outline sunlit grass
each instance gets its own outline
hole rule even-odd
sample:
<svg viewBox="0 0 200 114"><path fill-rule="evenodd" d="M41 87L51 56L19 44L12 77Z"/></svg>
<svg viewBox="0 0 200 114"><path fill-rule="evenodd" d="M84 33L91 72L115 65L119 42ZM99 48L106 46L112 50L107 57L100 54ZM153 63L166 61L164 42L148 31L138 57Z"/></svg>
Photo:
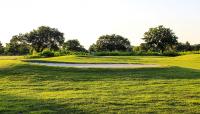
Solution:
<svg viewBox="0 0 200 114"><path fill-rule="evenodd" d="M18 64L22 63L21 60L21 59L25 59L24 58L23 56L0 56L0 68L5 68L17 65Z"/></svg>
<svg viewBox="0 0 200 114"><path fill-rule="evenodd" d="M0 60L19 60L25 58L24 56L0 56Z"/></svg>

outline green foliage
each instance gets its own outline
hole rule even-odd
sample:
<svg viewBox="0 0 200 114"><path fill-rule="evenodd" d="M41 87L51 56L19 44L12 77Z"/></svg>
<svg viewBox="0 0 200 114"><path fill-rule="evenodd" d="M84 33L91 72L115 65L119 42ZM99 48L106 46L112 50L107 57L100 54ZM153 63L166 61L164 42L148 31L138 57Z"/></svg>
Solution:
<svg viewBox="0 0 200 114"><path fill-rule="evenodd" d="M200 44L194 44L196 45L192 45L192 50L195 51L200 51Z"/></svg>
<svg viewBox="0 0 200 114"><path fill-rule="evenodd" d="M34 30L29 33L24 34L26 39L28 43L29 42L34 50L38 52L42 52L45 48L47 48L51 50L59 50L60 46L64 43L64 34L59 31L55 28L51 28L47 26L40 26L42 27L38 27L38 29Z"/></svg>
<svg viewBox="0 0 200 114"><path fill-rule="evenodd" d="M189 42L184 43L186 44L182 43L178 43L176 46L176 50L180 52L181 51L192 51L193 50L192 47Z"/></svg>
<svg viewBox="0 0 200 114"><path fill-rule="evenodd" d="M77 52L87 52L87 51L80 43L77 39L73 39L75 40L69 40L63 44L63 49L68 51Z"/></svg>
<svg viewBox="0 0 200 114"><path fill-rule="evenodd" d="M62 56L61 52L55 51L54 53L54 57Z"/></svg>
<svg viewBox="0 0 200 114"><path fill-rule="evenodd" d="M140 50L143 51L148 51L149 49L148 45L145 43L141 43L140 46Z"/></svg>
<svg viewBox="0 0 200 114"><path fill-rule="evenodd" d="M96 44L92 44L91 46L90 44L89 51L90 52L96 52L97 51L97 47Z"/></svg>
<svg viewBox="0 0 200 114"><path fill-rule="evenodd" d="M31 49L29 44L24 40L24 35L22 34L17 35L13 36L11 40L10 39L10 43L7 43L5 49L5 54L10 55L26 55L30 53L30 49Z"/></svg>
<svg viewBox="0 0 200 114"><path fill-rule="evenodd" d="M62 55L89 55L89 53L87 52L83 52L71 51L66 51L62 52Z"/></svg>
<svg viewBox="0 0 200 114"><path fill-rule="evenodd" d="M4 47L0 41L0 54L1 56L4 52Z"/></svg>
<svg viewBox="0 0 200 114"><path fill-rule="evenodd" d="M177 52L173 51L167 51L163 53L158 52L146 51L148 52L143 51L139 51L127 52L121 52L116 51L112 52L95 52L91 53L91 55L100 56L178 56L181 55Z"/></svg>
<svg viewBox="0 0 200 114"><path fill-rule="evenodd" d="M132 49L133 52L140 51L141 51L141 47L139 46L133 46Z"/></svg>
<svg viewBox="0 0 200 114"><path fill-rule="evenodd" d="M114 51L112 52L95 52L91 53L92 55L97 56L131 56L135 53L131 52L122 52Z"/></svg>
<svg viewBox="0 0 200 114"><path fill-rule="evenodd" d="M146 42L146 46L150 49L148 50L155 51L159 51L163 52L167 50L173 50L173 46L175 46L176 45L178 41L176 40L178 39L177 36L173 33L171 29L167 28L166 28L163 26L157 26L159 27L151 28L150 27L149 31L144 33L144 38L142 39Z"/></svg>
<svg viewBox="0 0 200 114"><path fill-rule="evenodd" d="M139 51L141 52L136 52L139 57L139 55L142 56L163 56L163 54L158 52L146 51L148 52L144 51Z"/></svg>
<svg viewBox="0 0 200 114"><path fill-rule="evenodd" d="M114 35L104 35L100 37L99 38L96 42L96 44L93 44L90 50L97 51L130 51L131 49L130 41L126 38L122 37L123 36L112 34Z"/></svg>
<svg viewBox="0 0 200 114"><path fill-rule="evenodd" d="M42 51L39 55L43 57L54 57L55 56L53 51L49 50L46 50Z"/></svg>
<svg viewBox="0 0 200 114"><path fill-rule="evenodd" d="M177 52L173 51L167 51L163 52L164 57L165 56L168 56L173 57L181 55Z"/></svg>
<svg viewBox="0 0 200 114"><path fill-rule="evenodd" d="M89 55L89 53L85 52L81 52L71 51L67 51L63 50L59 51L52 51L48 49L46 50L45 50L37 55L36 54L35 58L42 57L56 57L60 56L73 55ZM29 58L32 58L30 55ZM33 57L34 59L34 56Z"/></svg>

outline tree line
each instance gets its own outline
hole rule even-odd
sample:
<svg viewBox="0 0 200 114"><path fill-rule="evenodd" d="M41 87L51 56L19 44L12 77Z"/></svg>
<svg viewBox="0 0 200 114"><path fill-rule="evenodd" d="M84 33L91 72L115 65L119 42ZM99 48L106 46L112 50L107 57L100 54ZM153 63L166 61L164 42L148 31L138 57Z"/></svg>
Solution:
<svg viewBox="0 0 200 114"><path fill-rule="evenodd" d="M47 26L41 26L29 32L24 34L20 33L19 35L14 35L8 44L7 42L5 48L0 41L0 54L3 55L25 55L35 53L33 52L40 53L44 51L44 50L55 51L62 51L83 52L109 52L118 51L123 52L140 51L147 52L149 51L154 52L158 52L162 53L166 51L179 51L177 52L186 51L199 51L200 49L200 44L192 45L191 46L189 42L184 43L178 42L178 38L172 30L161 25L162 26L159 26L154 28L150 28L148 31L144 33L144 37L141 39L143 39L145 43L141 43L140 46L131 46L131 45L130 41L122 36L114 34L110 35L104 35L100 36L96 42L90 46L88 50L84 48L77 39L69 40L65 42L64 33L60 32L58 29L49 27Z"/></svg>

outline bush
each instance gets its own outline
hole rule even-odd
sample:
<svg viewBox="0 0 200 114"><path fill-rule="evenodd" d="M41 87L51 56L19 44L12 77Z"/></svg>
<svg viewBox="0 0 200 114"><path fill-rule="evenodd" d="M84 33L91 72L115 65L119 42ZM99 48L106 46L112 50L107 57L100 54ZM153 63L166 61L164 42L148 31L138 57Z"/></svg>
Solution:
<svg viewBox="0 0 200 114"><path fill-rule="evenodd" d="M56 51L45 50L40 53L36 53L33 55L27 55L26 58L34 58L49 57L55 57L69 55L89 55L89 53L85 52L79 52L65 51L64 50Z"/></svg>
<svg viewBox="0 0 200 114"><path fill-rule="evenodd" d="M114 51L112 52L95 52L91 53L92 55L97 56L130 56L134 54L131 52L122 52Z"/></svg>
<svg viewBox="0 0 200 114"><path fill-rule="evenodd" d="M141 51L137 52L137 55L140 56L161 56L161 53L157 52L147 51L148 52L144 51Z"/></svg>
<svg viewBox="0 0 200 114"><path fill-rule="evenodd" d="M145 52L147 51L141 51L127 52L121 52L116 51L112 52L95 52L91 53L91 55L98 56L179 56L180 54L174 51L167 51L163 53L149 51Z"/></svg>
<svg viewBox="0 0 200 114"><path fill-rule="evenodd" d="M161 56L161 54L157 52L147 52L141 51L127 52L121 52L116 51L112 52L95 52L91 53L92 55L97 56Z"/></svg>
<svg viewBox="0 0 200 114"><path fill-rule="evenodd" d="M45 51L42 51L39 55L43 57L54 57L55 55L53 51L47 50L43 50Z"/></svg>
<svg viewBox="0 0 200 114"><path fill-rule="evenodd" d="M163 51L163 56L168 56L173 57L181 55L177 52L173 51L165 51L164 53Z"/></svg>
<svg viewBox="0 0 200 114"><path fill-rule="evenodd" d="M149 51L145 52L147 51L142 51L126 52L121 52L117 51L109 52L93 52L89 53L85 52L77 52L67 51L61 50L56 52L48 50L44 50L44 51L38 54L34 55L27 56L27 58L32 58L49 57L55 57L69 55L88 56L86 55L101 56L169 56L173 57L176 56L183 55L183 54L173 51L166 51L163 53Z"/></svg>
<svg viewBox="0 0 200 114"><path fill-rule="evenodd" d="M89 53L87 52L79 52L71 51L61 50L60 52L60 56L67 55L89 55Z"/></svg>
<svg viewBox="0 0 200 114"><path fill-rule="evenodd" d="M56 57L61 56L61 53L59 52L54 52L54 56Z"/></svg>

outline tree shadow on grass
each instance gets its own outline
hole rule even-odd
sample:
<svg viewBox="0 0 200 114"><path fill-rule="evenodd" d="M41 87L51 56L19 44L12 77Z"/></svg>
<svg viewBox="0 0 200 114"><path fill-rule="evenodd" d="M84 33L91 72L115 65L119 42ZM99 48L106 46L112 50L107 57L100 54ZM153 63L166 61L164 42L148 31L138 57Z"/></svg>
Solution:
<svg viewBox="0 0 200 114"><path fill-rule="evenodd" d="M116 69L111 69L105 68L107 69L97 68L76 68L58 67L54 67L46 66L34 65L24 64L22 65L18 65L10 68L4 69L0 69L0 78L4 77L11 78L16 78L20 77L23 78L27 78L40 81L56 80L59 81L98 81L105 80L109 81L116 80L122 80L120 81L127 80L133 80L138 79L142 80L169 79L200 79L200 70L188 68L177 67L173 67L153 68L141 68L129 69L131 68L124 69L114 68Z"/></svg>
<svg viewBox="0 0 200 114"><path fill-rule="evenodd" d="M53 100L34 99L30 98L20 97L12 95L0 94L0 113L3 114L10 114L8 113L15 114L27 114L31 113L40 114L50 114L54 113L59 114L71 114L69 113L78 114L91 114L85 110L78 109L77 107L75 107L71 106L70 101L69 103L59 104Z"/></svg>

